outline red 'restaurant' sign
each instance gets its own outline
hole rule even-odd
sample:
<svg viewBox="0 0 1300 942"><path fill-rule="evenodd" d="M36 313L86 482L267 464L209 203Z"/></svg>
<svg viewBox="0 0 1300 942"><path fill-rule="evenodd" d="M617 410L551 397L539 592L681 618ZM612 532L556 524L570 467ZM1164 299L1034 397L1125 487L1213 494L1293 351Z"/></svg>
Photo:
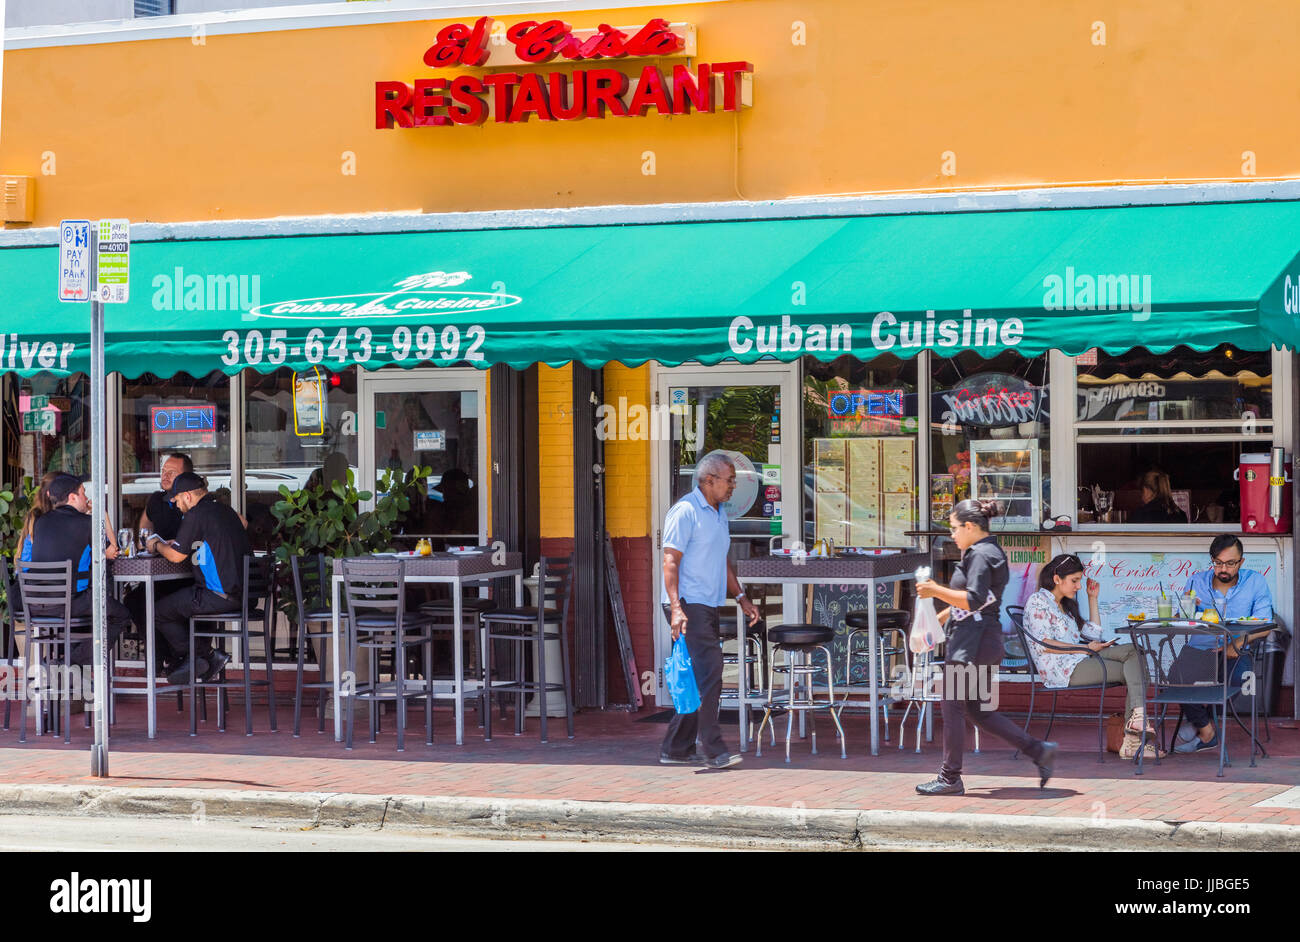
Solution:
<svg viewBox="0 0 1300 942"><path fill-rule="evenodd" d="M616 68L577 68L571 72L525 73L509 72L417 79L410 85L402 81L375 82L375 125L377 129L481 124L491 115L496 123L519 123L534 117L540 120L570 120L616 116L645 116L652 108L659 114L681 115L696 112L735 111L746 105L745 84L754 67L746 61L681 65L646 65L635 79ZM632 34L603 24L594 31L576 31L560 20L518 22L504 31L506 41L512 45L515 59L522 65L544 64L558 59L573 63L681 55L686 43L663 19L654 19ZM482 16L472 27L458 23L441 29L422 59L426 65L437 68L489 66L493 19Z"/></svg>

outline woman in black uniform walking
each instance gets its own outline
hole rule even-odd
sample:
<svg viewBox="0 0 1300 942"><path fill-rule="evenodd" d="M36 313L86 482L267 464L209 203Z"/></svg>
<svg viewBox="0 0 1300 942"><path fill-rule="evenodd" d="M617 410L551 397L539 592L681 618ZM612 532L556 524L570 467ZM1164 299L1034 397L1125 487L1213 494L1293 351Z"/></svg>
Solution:
<svg viewBox="0 0 1300 942"><path fill-rule="evenodd" d="M915 787L918 793L929 795L964 794L961 776L967 720L1011 743L1036 763L1040 777L1040 787L1044 787L1052 774L1057 744L1036 740L980 700L979 691L990 689L1003 656L999 610L1009 576L1007 557L989 531L989 519L998 513L996 501L967 499L957 503L949 517L952 535L962 553L949 588L927 579L917 583L919 598L934 598L951 606L939 613L940 622L947 622L944 698L941 704L944 748L943 763L937 779ZM952 665L975 665L976 671L951 669ZM976 683L975 672L987 672L989 676Z"/></svg>

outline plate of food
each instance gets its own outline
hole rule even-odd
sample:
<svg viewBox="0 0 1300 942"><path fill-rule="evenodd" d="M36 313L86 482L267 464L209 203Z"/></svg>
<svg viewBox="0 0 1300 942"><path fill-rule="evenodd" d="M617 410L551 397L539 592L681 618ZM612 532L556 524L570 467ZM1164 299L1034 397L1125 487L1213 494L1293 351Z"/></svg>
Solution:
<svg viewBox="0 0 1300 942"><path fill-rule="evenodd" d="M1270 620L1252 616L1245 616L1229 619L1228 624L1242 624L1246 625L1255 624L1261 624Z"/></svg>
<svg viewBox="0 0 1300 942"><path fill-rule="evenodd" d="M1146 613L1138 612L1140 613L1129 613L1127 616L1127 620L1132 623L1139 623L1147 620L1147 616Z"/></svg>

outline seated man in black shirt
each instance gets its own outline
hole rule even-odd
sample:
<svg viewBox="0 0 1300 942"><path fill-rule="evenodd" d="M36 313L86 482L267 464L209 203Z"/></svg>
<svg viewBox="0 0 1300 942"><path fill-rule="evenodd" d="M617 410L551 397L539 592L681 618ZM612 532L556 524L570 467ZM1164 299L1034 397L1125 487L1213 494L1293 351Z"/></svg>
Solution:
<svg viewBox="0 0 1300 942"><path fill-rule="evenodd" d="M193 615L231 611L240 608L244 559L251 551L245 530L238 514L208 493L205 479L192 472L184 472L176 476L170 495L185 516L176 538L179 549L162 541L155 533L149 548L177 564L190 558L194 568L195 584L191 589L171 594L156 606L157 629L183 662L167 676L171 684L187 684L190 678L189 620ZM208 680L216 676L230 659L229 655L212 649L206 642L194 653L194 669L200 678Z"/></svg>
<svg viewBox="0 0 1300 942"><path fill-rule="evenodd" d="M149 530L170 541L176 538L184 515L174 506L169 492L178 474L193 471L193 462L189 455L174 452L164 460L160 472L160 489L149 496L144 510L139 519L139 530ZM134 588L126 595L124 600L136 625L145 625L147 616L147 601L145 587L141 585ZM159 673L168 673L176 667L181 659L173 652L165 639L160 636L156 639L157 669ZM159 581L154 584L155 604L174 592L193 590L193 579Z"/></svg>
<svg viewBox="0 0 1300 942"><path fill-rule="evenodd" d="M93 592L89 589L94 521L82 482L72 475L62 474L50 482L47 490L55 508L36 520L33 531L31 561L36 562L58 562L66 560L73 563L76 578L70 611L73 617L91 616L93 609ZM131 616L125 606L110 595L106 600L107 621L105 643L113 645L131 624ZM69 663L75 665L89 665L93 658L93 641L85 640L73 645L69 654ZM106 558L115 558L117 552L110 546L106 551Z"/></svg>

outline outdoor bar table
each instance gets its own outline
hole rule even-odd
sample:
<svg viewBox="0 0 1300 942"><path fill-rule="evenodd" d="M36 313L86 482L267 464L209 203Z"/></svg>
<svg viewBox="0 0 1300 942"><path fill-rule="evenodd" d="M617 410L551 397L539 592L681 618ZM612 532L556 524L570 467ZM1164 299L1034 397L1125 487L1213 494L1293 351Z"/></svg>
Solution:
<svg viewBox="0 0 1300 942"><path fill-rule="evenodd" d="M189 562L174 563L159 555L144 554L126 558L120 557L112 562L113 581L117 584L140 582L144 584L146 596L146 623L145 686L116 687L115 682L125 678L116 677L111 680L112 693L131 694L145 694L147 699L147 720L148 738L156 739L157 701L157 679L155 673L155 583L192 577L193 569Z"/></svg>
<svg viewBox="0 0 1300 942"><path fill-rule="evenodd" d="M885 555L838 556L834 558L781 556L757 556L736 561L736 573L740 580L760 584L788 584L805 585L826 584L867 586L874 604L876 586L913 579L917 569L930 564L930 554L917 552L904 552ZM869 610L869 702L871 755L879 755L879 697L882 692L878 675L877 654L876 609L873 603ZM751 694L743 669L738 680L740 750L746 751L749 712L743 707L750 704L761 705L764 701L762 696ZM738 650L745 651L746 621L738 605Z"/></svg>
<svg viewBox="0 0 1300 942"><path fill-rule="evenodd" d="M478 554L436 553L427 557L404 553L377 554L372 558L396 558L405 563L405 582L410 583L450 584L453 598L453 623L458 630L453 631L454 673L452 696L455 700L456 744L463 745L465 684L463 666L463 631L458 629L463 623L463 587L468 584L487 582L496 579L513 577L515 582L515 605L523 605L523 576L522 553L506 552L503 565L494 564L495 551L488 549ZM340 680L340 623L342 574L340 567L335 567L332 576L332 650L335 741L342 741L342 704Z"/></svg>

